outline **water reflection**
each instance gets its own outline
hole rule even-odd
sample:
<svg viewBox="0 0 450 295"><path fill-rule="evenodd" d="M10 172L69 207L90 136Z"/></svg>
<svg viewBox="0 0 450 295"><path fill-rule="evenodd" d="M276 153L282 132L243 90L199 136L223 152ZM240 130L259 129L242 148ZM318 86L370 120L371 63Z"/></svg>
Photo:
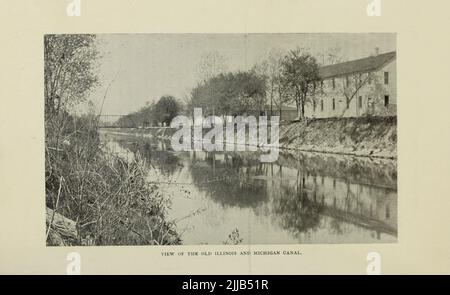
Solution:
<svg viewBox="0 0 450 295"><path fill-rule="evenodd" d="M253 207L267 199L267 185L264 180L253 178L256 173L252 173L250 164L245 161L241 158L228 154L218 154L205 152L197 156L198 152L192 152L192 158L195 159L189 167L193 182L212 199L224 206Z"/></svg>
<svg viewBox="0 0 450 295"><path fill-rule="evenodd" d="M173 192L171 217L178 220L184 243L189 244L221 244L234 229L238 227L243 243L258 244L319 243L350 243L395 242L397 233L397 211L396 162L319 154L298 153L294 154L282 154L276 163L260 163L258 154L246 152L233 153L215 152L189 152L179 153L171 151L169 142L157 141L151 139L126 136L108 135L109 140L113 140L123 147L146 158L147 162L169 178L176 180L169 185Z"/></svg>

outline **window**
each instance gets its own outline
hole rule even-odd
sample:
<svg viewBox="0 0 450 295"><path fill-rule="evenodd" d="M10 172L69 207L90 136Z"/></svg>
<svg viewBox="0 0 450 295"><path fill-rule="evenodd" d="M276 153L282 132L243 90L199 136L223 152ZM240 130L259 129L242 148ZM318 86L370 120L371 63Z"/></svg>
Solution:
<svg viewBox="0 0 450 295"><path fill-rule="evenodd" d="M384 84L387 84L385 85L389 84L389 72L384 72Z"/></svg>
<svg viewBox="0 0 450 295"><path fill-rule="evenodd" d="M316 102L317 101L313 100L313 110L315 113L316 109Z"/></svg>
<svg viewBox="0 0 450 295"><path fill-rule="evenodd" d="M332 102L332 109L335 110L335 100L333 97Z"/></svg>
<svg viewBox="0 0 450 295"><path fill-rule="evenodd" d="M373 103L372 98L368 97L367 102L367 107L369 112L371 112L373 109Z"/></svg>
<svg viewBox="0 0 450 295"><path fill-rule="evenodd" d="M385 95L384 98L384 106L387 107L389 106L389 95Z"/></svg>
<svg viewBox="0 0 450 295"><path fill-rule="evenodd" d="M369 72L368 74L367 81L369 85L372 83L372 76Z"/></svg>
<svg viewBox="0 0 450 295"><path fill-rule="evenodd" d="M321 99L321 111L325 110L324 109L323 99L322 101Z"/></svg>
<svg viewBox="0 0 450 295"><path fill-rule="evenodd" d="M349 78L350 77L346 76L346 86L349 87L350 81L349 82Z"/></svg>
<svg viewBox="0 0 450 295"><path fill-rule="evenodd" d="M332 87L334 90L336 85L335 84L335 78L333 78L332 81Z"/></svg>
<svg viewBox="0 0 450 295"><path fill-rule="evenodd" d="M346 108L349 109L350 104L350 100L347 96L346 98Z"/></svg>
<svg viewBox="0 0 450 295"><path fill-rule="evenodd" d="M361 110L362 107L362 103L363 105L362 100L362 96L359 96L358 105Z"/></svg>

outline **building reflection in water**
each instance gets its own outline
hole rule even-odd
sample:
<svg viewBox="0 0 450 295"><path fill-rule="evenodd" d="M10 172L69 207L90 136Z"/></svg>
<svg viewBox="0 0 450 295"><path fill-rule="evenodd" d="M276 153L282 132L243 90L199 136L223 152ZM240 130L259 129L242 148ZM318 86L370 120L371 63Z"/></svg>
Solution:
<svg viewBox="0 0 450 295"><path fill-rule="evenodd" d="M293 239L302 240L319 232L325 228L334 235L343 236L342 242L346 242L345 235L351 235L351 231L357 228L370 231L371 237L381 242L383 234L396 238L397 234L397 209L396 164L388 161L373 163L370 159L344 158L336 156L299 153L295 155L281 155L276 163L259 163L259 155L255 153L196 152L174 153L167 144L161 141L151 143L147 141L143 142L133 141L118 141L122 146L145 157L150 164L166 174L190 175L179 181L191 181L196 190L224 209L250 209L256 217L268 220L290 235Z"/></svg>

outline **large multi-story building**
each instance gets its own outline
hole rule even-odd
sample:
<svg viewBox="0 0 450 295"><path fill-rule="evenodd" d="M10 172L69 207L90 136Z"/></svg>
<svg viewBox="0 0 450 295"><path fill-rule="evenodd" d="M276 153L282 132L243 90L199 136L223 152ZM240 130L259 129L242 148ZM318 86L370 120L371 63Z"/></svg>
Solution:
<svg viewBox="0 0 450 295"><path fill-rule="evenodd" d="M322 80L320 86L316 89L315 94L310 103L305 106L305 116L309 118L350 117L357 117L366 115L385 116L396 116L397 97L396 80L396 52L392 52L381 54L375 53L375 55L360 59L321 67L319 73Z"/></svg>

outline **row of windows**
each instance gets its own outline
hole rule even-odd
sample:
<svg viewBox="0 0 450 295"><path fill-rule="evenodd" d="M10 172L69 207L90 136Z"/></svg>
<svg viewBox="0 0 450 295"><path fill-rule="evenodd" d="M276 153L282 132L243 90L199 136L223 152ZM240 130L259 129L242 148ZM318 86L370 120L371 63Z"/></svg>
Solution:
<svg viewBox="0 0 450 295"><path fill-rule="evenodd" d="M387 85L389 84L389 72L384 72L384 84ZM350 85L350 80L349 76L346 76L345 79L345 83L346 87L349 87ZM336 88L336 78L332 78L331 81L333 90L334 89ZM371 84L372 80L370 76L367 79L367 83L370 84ZM362 80L362 76L360 73L359 77L359 81L361 84ZM323 80L322 82L322 87L323 85Z"/></svg>
<svg viewBox="0 0 450 295"><path fill-rule="evenodd" d="M387 107L388 107L390 103L390 99L389 95L385 95L384 98L384 106ZM364 97L360 96L358 98L358 108L361 109L363 108L363 98ZM334 97L332 100L332 110L336 110L336 101ZM320 110L323 111L324 111L324 102L322 99L320 102ZM350 105L350 100L348 97L346 100L346 108L349 109ZM373 103L371 98L369 96L368 101L368 107L370 107L372 103ZM316 101L313 101L313 110L315 113L316 109L317 105L316 106Z"/></svg>

